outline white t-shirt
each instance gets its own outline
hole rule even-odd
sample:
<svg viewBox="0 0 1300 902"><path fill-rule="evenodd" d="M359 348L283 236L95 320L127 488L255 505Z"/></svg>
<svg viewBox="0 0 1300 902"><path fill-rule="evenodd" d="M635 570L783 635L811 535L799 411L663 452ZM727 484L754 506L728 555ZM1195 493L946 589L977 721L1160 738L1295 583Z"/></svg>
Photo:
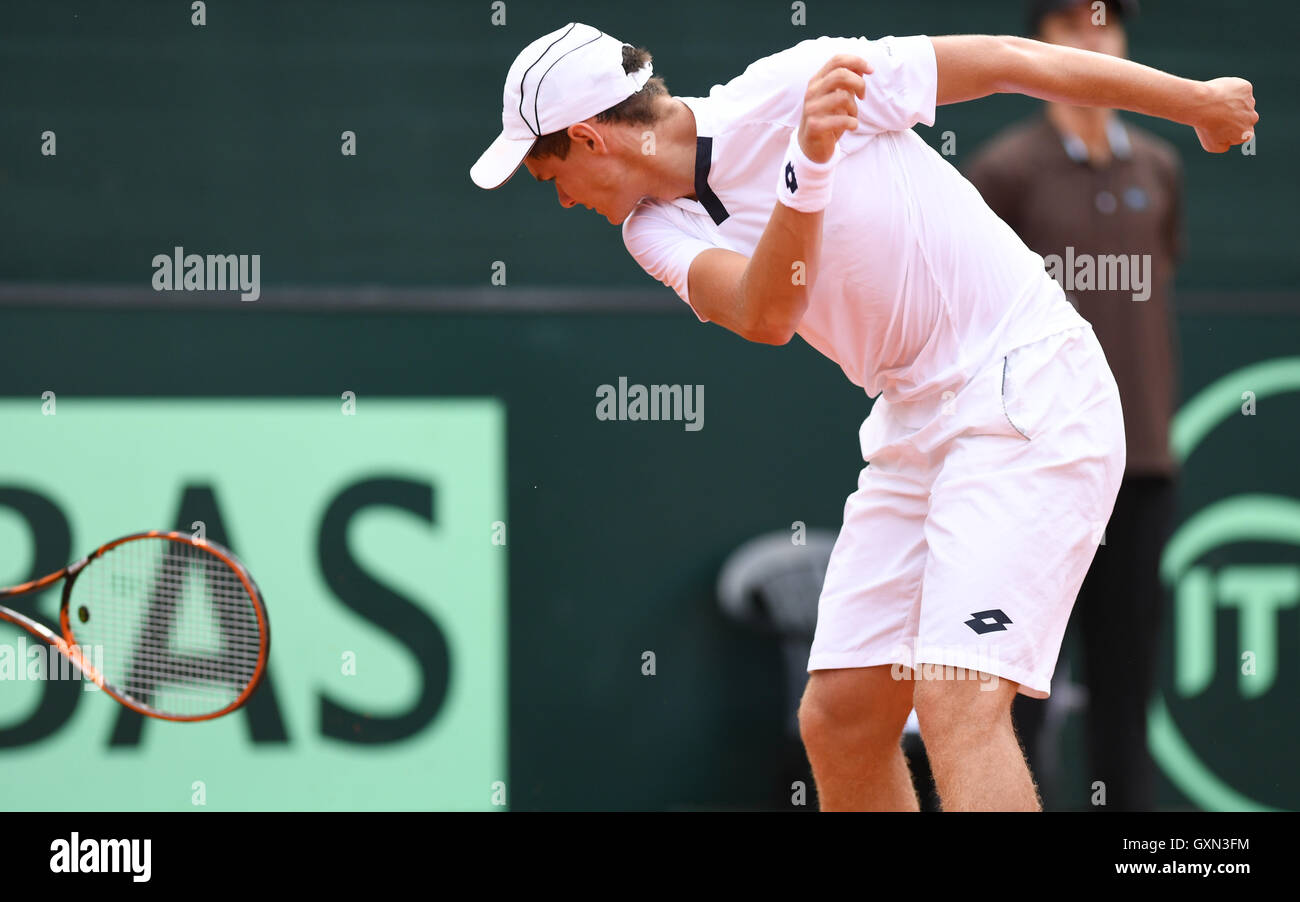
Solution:
<svg viewBox="0 0 1300 902"><path fill-rule="evenodd" d="M623 224L622 233L629 252L646 271L675 290L689 305L688 270L701 251L720 246L751 257L775 207L777 178L792 131L798 128L808 81L833 55L845 51L865 58L874 67L858 105L860 126L839 139L845 155L836 168L832 202L825 212L820 262L806 312L796 332L873 397L882 393L891 403L962 387L984 361L1055 332L1085 324L1037 256L987 207L975 187L910 129L918 122L934 125L937 79L936 58L928 36L877 39L821 37L757 61L729 83L713 87L708 97L680 97L694 113L697 130L696 200L643 198Z"/></svg>

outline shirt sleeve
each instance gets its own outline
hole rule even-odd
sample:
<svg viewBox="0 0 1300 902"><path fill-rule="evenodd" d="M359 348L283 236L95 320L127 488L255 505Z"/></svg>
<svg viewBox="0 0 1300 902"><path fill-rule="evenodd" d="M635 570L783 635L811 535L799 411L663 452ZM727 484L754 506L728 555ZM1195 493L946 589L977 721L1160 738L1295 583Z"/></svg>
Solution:
<svg viewBox="0 0 1300 902"><path fill-rule="evenodd" d="M752 63L742 74L725 85L715 86L709 98L734 111L740 119L797 126L802 113L804 97L810 80L833 56L842 53L863 57L874 70L865 77L865 97L857 99L860 127L841 136L840 146L847 152L865 145L880 134L907 130L918 124L934 125L937 100L937 62L931 38L921 35L899 37L887 36L874 40L863 37L821 37L802 41L787 49Z"/></svg>
<svg viewBox="0 0 1300 902"><path fill-rule="evenodd" d="M674 290L690 307L701 322L709 322L690 302L688 287L689 268L696 256L703 251L724 245L709 238L699 226L692 227L691 214L667 205L643 204L637 207L623 224L622 233L625 245L632 256L647 273Z"/></svg>
<svg viewBox="0 0 1300 902"><path fill-rule="evenodd" d="M789 51L793 65L787 75L798 95L798 106L802 108L803 93L812 77L836 54L847 53L864 58L874 70L864 77L866 89L864 97L857 99L859 128L842 136L839 143L847 153L882 133L908 130L917 124L934 125L937 100L937 62L932 42L927 35L900 37L888 36L873 40L862 37L825 37L801 42Z"/></svg>
<svg viewBox="0 0 1300 902"><path fill-rule="evenodd" d="M929 37L921 35L905 37L887 36L871 42L863 38L849 39L864 46L860 54L872 65L873 72L865 77L867 89L864 97L858 100L859 121L875 133L907 130L918 124L934 125L937 99L937 63L933 45Z"/></svg>

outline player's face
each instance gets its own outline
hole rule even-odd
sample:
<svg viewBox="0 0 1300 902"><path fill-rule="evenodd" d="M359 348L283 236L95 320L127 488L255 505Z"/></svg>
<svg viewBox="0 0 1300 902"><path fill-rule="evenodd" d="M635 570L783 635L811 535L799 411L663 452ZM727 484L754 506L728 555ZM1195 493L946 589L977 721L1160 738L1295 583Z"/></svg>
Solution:
<svg viewBox="0 0 1300 902"><path fill-rule="evenodd" d="M632 187L617 159L607 154L591 154L575 142L564 161L554 156L525 160L525 166L538 181L553 181L559 203L566 208L582 205L603 215L613 224L622 224L643 194Z"/></svg>
<svg viewBox="0 0 1300 902"><path fill-rule="evenodd" d="M1042 22L1039 37L1042 41L1123 58L1127 55L1126 37L1119 15L1108 5L1094 13L1092 3L1080 1L1070 8L1046 16Z"/></svg>

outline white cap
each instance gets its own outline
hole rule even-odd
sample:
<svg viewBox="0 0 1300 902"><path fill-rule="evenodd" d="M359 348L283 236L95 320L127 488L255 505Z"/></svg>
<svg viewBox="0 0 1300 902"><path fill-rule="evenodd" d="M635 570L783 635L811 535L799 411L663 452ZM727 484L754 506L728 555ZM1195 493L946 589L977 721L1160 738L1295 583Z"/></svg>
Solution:
<svg viewBox="0 0 1300 902"><path fill-rule="evenodd" d="M631 75L623 70L624 43L588 25L571 23L532 42L517 56L508 73L503 94L502 131L470 170L471 178L480 188L495 189L508 181L526 157L538 137L560 131L609 109L641 90L653 72L649 62Z"/></svg>

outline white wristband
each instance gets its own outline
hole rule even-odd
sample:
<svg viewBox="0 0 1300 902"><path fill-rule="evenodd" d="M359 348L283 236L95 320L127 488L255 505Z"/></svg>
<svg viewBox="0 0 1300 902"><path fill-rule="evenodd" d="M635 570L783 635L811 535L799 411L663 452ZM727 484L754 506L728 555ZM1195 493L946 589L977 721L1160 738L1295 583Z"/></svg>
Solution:
<svg viewBox="0 0 1300 902"><path fill-rule="evenodd" d="M817 212L823 210L829 205L832 194L833 173L844 153L837 144L831 159L824 163L816 163L807 158L798 142L798 129L794 129L778 175L777 198L780 203L801 212Z"/></svg>

